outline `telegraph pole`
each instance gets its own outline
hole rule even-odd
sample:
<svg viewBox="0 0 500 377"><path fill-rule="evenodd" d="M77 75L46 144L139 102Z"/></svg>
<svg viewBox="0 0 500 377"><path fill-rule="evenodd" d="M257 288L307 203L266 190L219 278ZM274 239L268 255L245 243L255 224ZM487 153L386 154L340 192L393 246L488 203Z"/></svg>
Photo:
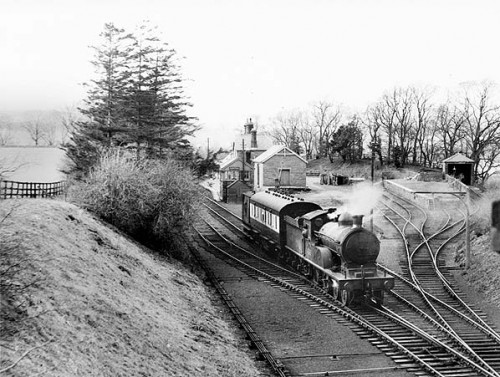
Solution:
<svg viewBox="0 0 500 377"><path fill-rule="evenodd" d="M240 179L243 183L244 181L245 163L245 142L243 138L242 140L242 173Z"/></svg>

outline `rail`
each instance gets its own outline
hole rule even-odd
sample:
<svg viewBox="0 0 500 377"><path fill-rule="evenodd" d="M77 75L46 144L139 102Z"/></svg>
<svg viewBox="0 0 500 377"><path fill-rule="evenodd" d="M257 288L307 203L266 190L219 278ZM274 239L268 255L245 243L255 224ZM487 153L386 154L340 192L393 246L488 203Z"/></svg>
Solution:
<svg viewBox="0 0 500 377"><path fill-rule="evenodd" d="M23 182L4 180L0 180L0 199L25 198L48 198L64 194L66 189L66 181L62 181L47 183L27 182Z"/></svg>

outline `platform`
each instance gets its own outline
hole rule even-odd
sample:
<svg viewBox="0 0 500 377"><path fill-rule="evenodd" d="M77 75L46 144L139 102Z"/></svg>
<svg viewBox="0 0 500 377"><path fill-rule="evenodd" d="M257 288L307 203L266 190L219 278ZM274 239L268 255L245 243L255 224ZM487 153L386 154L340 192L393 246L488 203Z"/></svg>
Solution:
<svg viewBox="0 0 500 377"><path fill-rule="evenodd" d="M468 191L465 185L458 186L452 182L446 181L439 182L431 181L423 181L400 179L395 179L393 180L385 180L383 184L385 188L389 191L413 201L415 201L424 206L430 209L434 209L439 206L440 203L458 200L466 197Z"/></svg>

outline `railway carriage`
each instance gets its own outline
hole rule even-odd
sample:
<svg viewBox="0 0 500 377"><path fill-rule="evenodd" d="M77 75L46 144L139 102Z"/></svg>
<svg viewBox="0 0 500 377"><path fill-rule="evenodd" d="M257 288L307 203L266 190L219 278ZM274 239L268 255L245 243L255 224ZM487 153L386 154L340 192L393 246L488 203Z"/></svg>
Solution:
<svg viewBox="0 0 500 377"><path fill-rule="evenodd" d="M255 193L249 192L243 194L242 218L245 224L251 226L246 228L250 234L256 241L261 243L266 250L277 247L286 243L286 229L284 220L285 216L296 218L307 213L321 208L319 205L299 199L273 192L264 191Z"/></svg>
<svg viewBox="0 0 500 377"><path fill-rule="evenodd" d="M338 214L334 208L324 210L317 204L277 193L266 191L255 193L245 193L243 198L242 217L248 233L264 249L318 283L346 305L350 304L364 297L374 300L378 305L383 302L384 291L394 287L394 278L383 273L377 268L376 261L380 251L380 242L373 233L362 227L362 216L352 216L348 213Z"/></svg>

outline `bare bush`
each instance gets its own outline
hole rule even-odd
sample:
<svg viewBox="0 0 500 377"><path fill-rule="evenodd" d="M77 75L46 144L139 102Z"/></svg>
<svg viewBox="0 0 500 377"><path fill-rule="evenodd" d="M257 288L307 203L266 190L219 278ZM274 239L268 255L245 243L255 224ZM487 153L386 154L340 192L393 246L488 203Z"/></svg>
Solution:
<svg viewBox="0 0 500 377"><path fill-rule="evenodd" d="M170 160L143 160L135 161L119 151L114 151L102 157L97 167L92 170L85 182L77 186L72 195L75 201L138 240L172 254L178 253L179 239L193 220L200 193L191 173L174 161Z"/></svg>

